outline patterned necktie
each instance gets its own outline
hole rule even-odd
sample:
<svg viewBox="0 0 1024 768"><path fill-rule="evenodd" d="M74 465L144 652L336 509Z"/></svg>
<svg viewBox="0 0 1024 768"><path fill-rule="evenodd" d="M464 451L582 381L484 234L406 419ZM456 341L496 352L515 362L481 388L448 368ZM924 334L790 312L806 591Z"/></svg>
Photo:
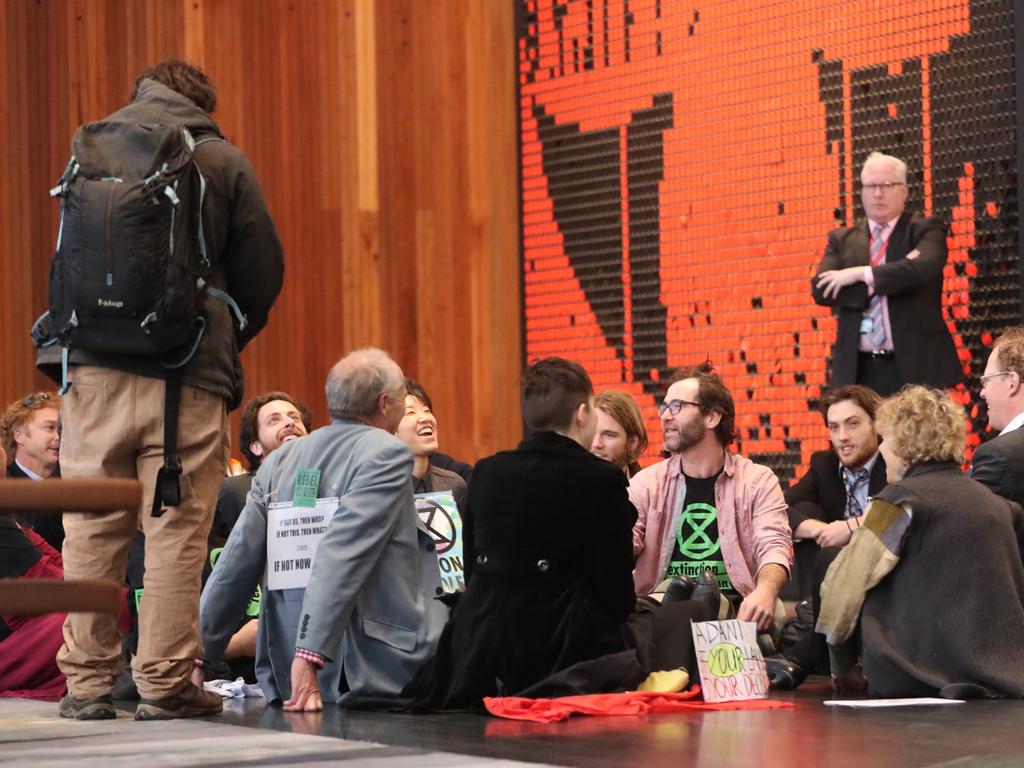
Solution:
<svg viewBox="0 0 1024 768"><path fill-rule="evenodd" d="M868 335L869 342L874 349L882 349L887 339L883 317L882 299L876 294L870 300L867 316L871 322L871 329ZM884 262L887 242L882 236L887 225L875 225L870 245L870 265L873 270Z"/></svg>
<svg viewBox="0 0 1024 768"><path fill-rule="evenodd" d="M843 466L842 471L842 477L846 492L846 504L844 516L847 519L861 516L864 511L856 497L855 493L855 489L858 485L868 482L870 475L869 470L864 467L853 470Z"/></svg>

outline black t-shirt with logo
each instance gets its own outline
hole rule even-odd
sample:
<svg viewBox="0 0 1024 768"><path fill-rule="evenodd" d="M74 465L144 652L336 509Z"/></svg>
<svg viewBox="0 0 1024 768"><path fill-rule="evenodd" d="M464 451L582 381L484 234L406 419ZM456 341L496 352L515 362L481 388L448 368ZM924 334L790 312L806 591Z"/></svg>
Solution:
<svg viewBox="0 0 1024 768"><path fill-rule="evenodd" d="M696 580L705 569L710 569L716 574L722 592L733 596L736 592L729 578L722 557L715 496L715 483L722 470L709 478L695 478L685 475L685 497L675 540L665 577L684 575Z"/></svg>

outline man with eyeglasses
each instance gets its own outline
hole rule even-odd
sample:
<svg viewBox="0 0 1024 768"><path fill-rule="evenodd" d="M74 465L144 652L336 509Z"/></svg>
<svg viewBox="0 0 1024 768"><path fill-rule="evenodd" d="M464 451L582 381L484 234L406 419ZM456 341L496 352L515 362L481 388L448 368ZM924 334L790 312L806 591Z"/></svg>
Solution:
<svg viewBox="0 0 1024 768"><path fill-rule="evenodd" d="M974 453L970 476L987 486L998 495L1024 505L1024 428L1024 357L1024 325L1007 330L995 340L984 373L979 379L981 386L980 396L986 403L989 428L1000 431L997 435L979 447Z"/></svg>
<svg viewBox="0 0 1024 768"><path fill-rule="evenodd" d="M779 482L771 470L727 449L735 438L735 408L731 394L709 362L680 374L671 382L659 411L668 459L640 471L630 482L629 496L639 515L633 530L634 586L638 595L648 595L663 579L677 577L695 578L710 569L717 578L722 594L738 605L737 618L758 623L760 630L775 630L780 619L778 593L788 579L793 545L786 504Z"/></svg>
<svg viewBox="0 0 1024 768"><path fill-rule="evenodd" d="M861 199L867 220L830 232L827 248L811 287L816 304L832 307L838 318L837 338L832 351L831 388L858 383L869 387L884 397L896 392L906 382L949 388L964 380L962 368L941 310L942 273L947 260L946 229L941 220L913 215L905 211L908 194L906 164L897 158L876 152L867 157L861 172Z"/></svg>
<svg viewBox="0 0 1024 768"><path fill-rule="evenodd" d="M0 422L0 440L11 461L7 468L7 476L12 479L42 480L60 477L59 463L60 431L60 398L56 393L42 391L33 393L13 403L6 409ZM22 522L34 529L47 543L60 553L65 535L60 516L41 513L29 513L22 516Z"/></svg>

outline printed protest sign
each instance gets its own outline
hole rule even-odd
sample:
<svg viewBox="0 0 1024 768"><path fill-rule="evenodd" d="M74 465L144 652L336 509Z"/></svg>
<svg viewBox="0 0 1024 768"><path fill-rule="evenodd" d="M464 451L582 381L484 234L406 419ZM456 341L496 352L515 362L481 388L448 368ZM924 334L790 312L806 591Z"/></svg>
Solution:
<svg viewBox="0 0 1024 768"><path fill-rule="evenodd" d="M766 698L769 686L764 660L756 639L756 623L733 620L725 621L695 622L691 624L704 701L715 702L760 699Z"/></svg>
<svg viewBox="0 0 1024 768"><path fill-rule="evenodd" d="M440 492L416 494L416 504L417 512L435 543L442 584L445 594L465 590L462 533L462 522L453 494L449 491Z"/></svg>
<svg viewBox="0 0 1024 768"><path fill-rule="evenodd" d="M303 588L307 586L318 546L337 507L339 498L333 497L317 499L312 507L297 506L291 502L278 502L268 505L267 561L268 589L272 591L284 589Z"/></svg>

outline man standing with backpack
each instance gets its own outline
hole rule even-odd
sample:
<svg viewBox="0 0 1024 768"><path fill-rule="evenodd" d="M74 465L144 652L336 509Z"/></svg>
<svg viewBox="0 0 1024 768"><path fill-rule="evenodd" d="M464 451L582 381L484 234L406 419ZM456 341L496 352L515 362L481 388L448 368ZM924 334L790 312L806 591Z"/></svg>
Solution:
<svg viewBox="0 0 1024 768"><path fill-rule="evenodd" d="M221 712L221 697L204 692L189 681L195 659L202 657L198 631L200 581L218 486L224 476L229 450L228 414L243 397L239 351L264 327L283 280L282 248L251 164L239 150L224 140L210 115L216 107L215 89L202 71L181 61L166 60L145 71L136 82L132 103L100 122L83 126L75 135L73 156L53 195L61 199L61 222L51 275L49 311L34 328L41 369L63 382L61 466L64 477L137 477L143 485L143 508L102 515L67 512L64 562L67 578L124 578L130 541L138 529L146 535L145 590L139 609L139 642L132 668L141 699L135 717L140 720L203 716ZM68 618L57 663L68 678L68 695L59 703L61 716L78 719L115 718L110 694L119 672L121 646L114 616L73 612Z"/></svg>

